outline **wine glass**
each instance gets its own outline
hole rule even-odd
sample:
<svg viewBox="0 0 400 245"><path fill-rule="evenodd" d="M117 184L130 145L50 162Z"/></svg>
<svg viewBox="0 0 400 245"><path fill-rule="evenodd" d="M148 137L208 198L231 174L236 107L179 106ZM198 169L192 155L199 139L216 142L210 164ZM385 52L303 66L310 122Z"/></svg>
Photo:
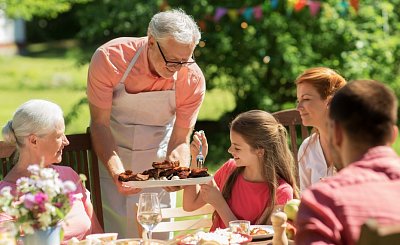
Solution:
<svg viewBox="0 0 400 245"><path fill-rule="evenodd" d="M152 240L152 231L157 224L162 220L160 205L160 201L158 195L158 193L142 193L140 195L138 207L137 218L138 221L146 231L148 234L148 238Z"/></svg>

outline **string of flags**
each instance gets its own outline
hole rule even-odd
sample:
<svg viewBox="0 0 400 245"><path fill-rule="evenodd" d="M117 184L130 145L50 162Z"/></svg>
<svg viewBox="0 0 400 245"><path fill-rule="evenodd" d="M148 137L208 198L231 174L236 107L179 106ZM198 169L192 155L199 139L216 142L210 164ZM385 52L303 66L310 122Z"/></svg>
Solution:
<svg viewBox="0 0 400 245"><path fill-rule="evenodd" d="M294 12L299 12L307 8L312 16L317 16L321 10L322 6L322 1L316 0L265 0L262 4L258 4L258 5L239 8L229 8L221 6L216 7L214 12L212 16L207 16L206 19L211 19L217 23L223 18L227 16L233 21L237 20L241 16L247 21L251 21L253 18L257 21L262 19L264 14L270 11L276 10L279 6L280 1L286 1L287 14L291 14L294 10ZM350 7L354 9L355 13L357 13L359 8L359 0L342 0L337 6L339 13L343 16L347 14ZM163 10L169 8L168 0L164 0L160 6L160 9Z"/></svg>

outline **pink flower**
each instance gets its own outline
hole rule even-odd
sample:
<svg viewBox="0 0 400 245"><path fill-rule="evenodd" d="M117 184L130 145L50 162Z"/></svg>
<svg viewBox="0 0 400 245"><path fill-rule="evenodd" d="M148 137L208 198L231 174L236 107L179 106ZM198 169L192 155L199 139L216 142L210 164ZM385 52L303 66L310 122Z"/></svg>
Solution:
<svg viewBox="0 0 400 245"><path fill-rule="evenodd" d="M35 196L33 194L27 193L29 194L24 195L23 201L24 199L24 205L27 209L32 210L32 208L36 205Z"/></svg>
<svg viewBox="0 0 400 245"><path fill-rule="evenodd" d="M45 204L48 199L48 198L47 194L40 192L38 192L35 196L35 201L38 206L39 206L39 210L40 212L44 212L46 210L45 205Z"/></svg>

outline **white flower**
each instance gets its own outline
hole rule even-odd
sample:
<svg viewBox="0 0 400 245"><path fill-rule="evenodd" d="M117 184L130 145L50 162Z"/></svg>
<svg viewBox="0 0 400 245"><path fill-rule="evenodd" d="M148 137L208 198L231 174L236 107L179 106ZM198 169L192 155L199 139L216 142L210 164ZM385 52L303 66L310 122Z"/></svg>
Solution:
<svg viewBox="0 0 400 245"><path fill-rule="evenodd" d="M21 224L21 228L24 232L26 234L33 234L34 232L34 230L32 226L34 224L30 221L26 221L28 222L25 222Z"/></svg>
<svg viewBox="0 0 400 245"><path fill-rule="evenodd" d="M60 180L59 175L53 168L43 168L36 165L32 165L27 168L31 173L30 178L22 177L16 181L17 187L16 193L19 195L15 197L11 194L11 187L5 187L0 190L0 212L4 212L9 215L14 217L17 224L21 225L22 231L27 234L33 233L33 227L45 229L52 225L56 224L60 219L66 215L70 207L69 199L67 194L76 190L76 185L71 181L64 181Z"/></svg>
<svg viewBox="0 0 400 245"><path fill-rule="evenodd" d="M76 185L71 181L65 181L63 184L63 193L66 194L72 192L74 192L76 189Z"/></svg>
<svg viewBox="0 0 400 245"><path fill-rule="evenodd" d="M42 228L45 228L50 226L52 222L52 218L50 213L44 212L45 213L41 213L38 219L40 224Z"/></svg>
<svg viewBox="0 0 400 245"><path fill-rule="evenodd" d="M30 174L38 175L39 173L40 168L39 165L36 164L28 166L27 170L30 172L32 173Z"/></svg>
<svg viewBox="0 0 400 245"><path fill-rule="evenodd" d="M54 169L50 168L42 168L40 172L40 177L41 175L42 179L51 179L58 178L58 174Z"/></svg>

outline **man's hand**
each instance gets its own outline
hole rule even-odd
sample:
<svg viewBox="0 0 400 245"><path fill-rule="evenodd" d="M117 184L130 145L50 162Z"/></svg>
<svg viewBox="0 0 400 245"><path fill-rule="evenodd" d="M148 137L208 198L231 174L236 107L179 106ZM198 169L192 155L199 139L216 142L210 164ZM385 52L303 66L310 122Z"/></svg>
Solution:
<svg viewBox="0 0 400 245"><path fill-rule="evenodd" d="M115 175L114 175L113 179L119 193L120 193L125 196L129 196L130 195L135 194L141 191L143 189L131 187L126 184L123 182L118 180L118 174L117 174Z"/></svg>

